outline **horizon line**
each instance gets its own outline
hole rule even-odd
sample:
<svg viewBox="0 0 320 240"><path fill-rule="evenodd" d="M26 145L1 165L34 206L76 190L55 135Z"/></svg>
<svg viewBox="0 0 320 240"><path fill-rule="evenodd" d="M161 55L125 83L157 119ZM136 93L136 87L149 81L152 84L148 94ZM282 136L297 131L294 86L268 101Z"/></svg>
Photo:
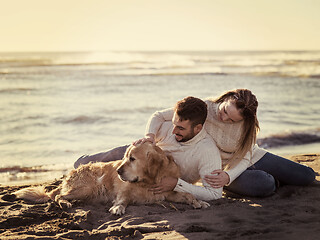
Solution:
<svg viewBox="0 0 320 240"><path fill-rule="evenodd" d="M117 49L119 50L30 50L4 51L0 50L0 53L72 53L81 52L85 53L90 52L281 52L307 52L320 51L320 49L259 49L237 50L217 50L211 49L205 50L203 49L199 50L195 49L175 50L171 49L165 50L121 50Z"/></svg>

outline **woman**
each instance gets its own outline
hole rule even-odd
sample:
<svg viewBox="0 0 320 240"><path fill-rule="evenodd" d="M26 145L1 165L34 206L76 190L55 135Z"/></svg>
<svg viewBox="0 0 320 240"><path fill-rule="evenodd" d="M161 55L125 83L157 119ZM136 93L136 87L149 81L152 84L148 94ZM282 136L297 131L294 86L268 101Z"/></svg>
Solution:
<svg viewBox="0 0 320 240"><path fill-rule="evenodd" d="M208 116L204 126L206 130L212 137L215 141L220 151L221 158L223 163L223 169L212 172L212 174L205 177L205 179L212 187L217 188L223 187L229 191L240 195L256 197L263 197L273 194L278 184L303 185L307 185L314 181L315 177L314 171L310 168L281 157L274 155L259 147L255 144L259 126L257 115L258 102L255 96L250 90L244 89L236 89L225 93L216 99L210 99L206 100L208 111ZM153 114L147 125L145 138L137 141L148 141L155 142L155 134L164 121L172 121L173 109L167 109ZM82 163L90 162L90 157L94 161L100 161L118 159L123 156L126 146L93 156L88 156L82 159ZM76 162L75 167L78 165L81 158Z"/></svg>

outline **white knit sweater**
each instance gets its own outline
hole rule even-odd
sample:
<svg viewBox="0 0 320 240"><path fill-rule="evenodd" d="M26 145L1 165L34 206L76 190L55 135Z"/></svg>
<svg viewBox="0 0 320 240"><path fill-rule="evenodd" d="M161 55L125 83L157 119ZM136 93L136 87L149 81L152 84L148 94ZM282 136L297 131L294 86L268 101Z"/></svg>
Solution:
<svg viewBox="0 0 320 240"><path fill-rule="evenodd" d="M205 129L215 142L220 152L221 157L222 161L222 166L225 167L227 163L232 157L239 143L242 131L243 122L242 121L234 123L225 123L218 120L218 109L219 105L210 100L206 100L208 108L208 116L204 126ZM251 156L250 150L243 159L234 167L226 171L230 178L229 184L233 182L240 174L263 157L266 152L267 151L257 146L259 145L254 145ZM151 133L156 134L156 133L164 121L171 121L174 113L173 108L155 112L151 117L148 122L146 129L146 133Z"/></svg>
<svg viewBox="0 0 320 240"><path fill-rule="evenodd" d="M219 151L211 137L208 134L204 128L193 138L186 142L177 142L173 133L172 135L173 127L172 122L168 121L162 123L159 129L155 134L157 145L158 146L165 151L169 152L173 157L175 162L180 166L181 178L179 179L174 191L183 192L188 192L194 195L198 199L210 201L208 200L218 199L222 197L222 188L212 188L208 183L203 180L205 175L209 174L213 171L221 168L221 160ZM203 186L198 186L192 184L200 180L201 178Z"/></svg>

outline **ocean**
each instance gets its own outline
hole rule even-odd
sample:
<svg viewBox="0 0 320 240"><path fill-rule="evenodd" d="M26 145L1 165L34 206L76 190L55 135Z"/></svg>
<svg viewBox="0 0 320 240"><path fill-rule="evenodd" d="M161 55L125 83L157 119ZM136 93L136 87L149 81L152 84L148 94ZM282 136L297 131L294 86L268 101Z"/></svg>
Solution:
<svg viewBox="0 0 320 240"><path fill-rule="evenodd" d="M155 52L104 52L70 52L0 53L0 154L0 184L25 184L58 178L72 169L74 163L81 155L97 153L118 146L130 143L139 138L143 137L146 123L153 112L173 106L177 101L187 96L194 96L204 99L208 97L217 96L228 90L238 88L249 88L257 97L259 102L258 115L261 131L258 137L259 145L278 154L289 154L315 152L320 152L320 51L261 51Z"/></svg>

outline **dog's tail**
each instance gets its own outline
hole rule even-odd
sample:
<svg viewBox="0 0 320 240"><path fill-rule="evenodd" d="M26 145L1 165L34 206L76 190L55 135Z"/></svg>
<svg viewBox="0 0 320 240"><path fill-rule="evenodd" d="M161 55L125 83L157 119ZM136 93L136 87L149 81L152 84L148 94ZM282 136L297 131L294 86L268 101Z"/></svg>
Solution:
<svg viewBox="0 0 320 240"><path fill-rule="evenodd" d="M45 190L45 188L41 186L37 186L39 187L31 187L22 189L15 192L13 193L15 194L17 198L26 200L38 203L44 203L50 200L51 199L48 194Z"/></svg>

